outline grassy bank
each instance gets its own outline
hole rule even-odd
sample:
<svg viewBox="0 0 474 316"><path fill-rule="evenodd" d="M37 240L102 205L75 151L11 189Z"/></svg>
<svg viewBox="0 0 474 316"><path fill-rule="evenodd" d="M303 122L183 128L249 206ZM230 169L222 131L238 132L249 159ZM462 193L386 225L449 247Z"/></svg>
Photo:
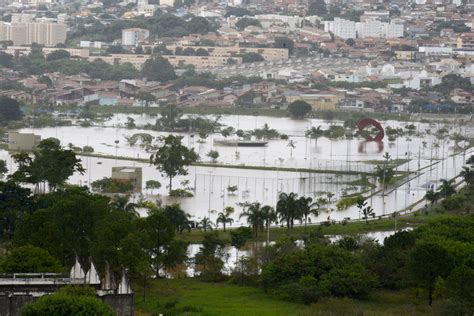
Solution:
<svg viewBox="0 0 474 316"><path fill-rule="evenodd" d="M375 292L366 300L357 300L342 298L324 299L310 306L284 301L269 295L259 288L233 285L226 282L218 283L210 283L202 282L197 279L186 278L188 279L159 279L151 281L146 290L145 300L143 296L143 288L138 284L134 287L138 315L198 315L217 316L224 315L233 316L256 315L260 316L317 315L429 315L433 312L422 298L413 291L402 291L398 292L380 291Z"/></svg>
<svg viewBox="0 0 474 316"><path fill-rule="evenodd" d="M383 219L368 221L368 223L362 222L349 222L345 224L333 224L328 226L324 225L308 225L306 233L303 226L296 226L290 230L284 227L272 227L270 230L270 240L276 241L286 237L291 237L297 239L303 239L314 233L325 235L355 235L379 231L385 231L394 230L396 221L396 228L399 229L410 227L416 227L426 223L433 219L442 217L447 215L437 213L429 213L426 215L417 214L391 219ZM190 233L184 232L177 237L189 243L201 243L205 235L205 231L193 230ZM232 227L225 231L219 230L219 237L230 244L230 231ZM266 241L266 231L262 230L254 241Z"/></svg>

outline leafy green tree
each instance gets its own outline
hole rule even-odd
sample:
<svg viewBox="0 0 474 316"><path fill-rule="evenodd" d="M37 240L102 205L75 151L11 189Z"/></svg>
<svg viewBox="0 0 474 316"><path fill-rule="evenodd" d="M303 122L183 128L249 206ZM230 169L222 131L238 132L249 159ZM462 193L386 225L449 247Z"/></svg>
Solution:
<svg viewBox="0 0 474 316"><path fill-rule="evenodd" d="M0 96L0 122L5 122L19 120L22 118L23 114L20 108L18 101L15 100L5 96Z"/></svg>
<svg viewBox="0 0 474 316"><path fill-rule="evenodd" d="M297 100L289 104L288 109L289 112L292 117L297 118L304 118L307 114L311 112L312 108L311 105L306 102L301 100Z"/></svg>
<svg viewBox="0 0 474 316"><path fill-rule="evenodd" d="M327 9L326 4L324 0L312 0L309 5L308 10L308 15L312 15L323 16L327 14Z"/></svg>
<svg viewBox="0 0 474 316"><path fill-rule="evenodd" d="M135 128L136 126L135 121L136 120L131 117L127 117L127 121L125 123L126 128L131 129Z"/></svg>
<svg viewBox="0 0 474 316"><path fill-rule="evenodd" d="M149 80L153 81L166 82L176 79L177 77L173 67L167 60L161 57L155 57L148 60L144 63L142 70L142 75Z"/></svg>
<svg viewBox="0 0 474 316"><path fill-rule="evenodd" d="M234 221L231 217L231 216L234 212L235 211L233 207L228 206L228 207L225 208L223 212L219 212L218 215L216 222L217 224L222 223L224 231L225 233L226 229L226 225L228 224L232 225L233 221Z"/></svg>
<svg viewBox="0 0 474 316"><path fill-rule="evenodd" d="M173 130L180 119L182 115L182 111L174 104L168 104L162 108L160 112L161 116L161 118L157 120L156 124L157 126L161 126L167 129Z"/></svg>
<svg viewBox="0 0 474 316"><path fill-rule="evenodd" d="M11 156L18 165L18 169L10 177L13 181L35 184L35 192L39 192L41 184L45 185L47 183L50 191L56 190L59 186L64 185L70 176L75 172L82 174L86 171L82 166L81 160L76 157L75 153L71 150L67 150L62 148L57 140L50 138L41 141L37 148L33 153L33 159L27 153L20 153Z"/></svg>
<svg viewBox="0 0 474 316"><path fill-rule="evenodd" d="M202 48L198 48L197 50L196 48L195 55L196 56L209 56L209 52L206 49Z"/></svg>
<svg viewBox="0 0 474 316"><path fill-rule="evenodd" d="M263 56L257 53L251 52L247 53L246 53L241 56L242 58L242 62L245 63L261 62L265 60Z"/></svg>
<svg viewBox="0 0 474 316"><path fill-rule="evenodd" d="M204 237L200 251L196 254L195 258L195 262L203 266L203 270L200 276L204 281L210 281L214 282L223 280L223 276L222 272L224 265L224 260L226 256L225 246L225 242L219 238L217 231L207 233Z"/></svg>
<svg viewBox="0 0 474 316"><path fill-rule="evenodd" d="M417 242L411 256L411 263L410 268L414 279L417 283L417 285L427 290L428 292L428 302L430 306L432 303L436 280L440 277L444 279L447 277L455 266L455 257L439 243L435 241L420 240L422 241Z"/></svg>
<svg viewBox="0 0 474 316"><path fill-rule="evenodd" d="M197 153L194 152L194 149L188 149L186 146L182 145L182 136L167 135L169 136L161 136L159 139L161 144L155 153L150 156L150 163L156 166L157 169L162 173L166 174L170 181L169 184L169 190L172 191L172 181L175 176L188 174L186 167L197 161L199 157Z"/></svg>
<svg viewBox="0 0 474 316"><path fill-rule="evenodd" d="M141 229L143 230L143 237L145 241L145 248L150 258L156 276L159 277L161 275L160 271L165 268L170 268L186 260L186 248L185 243L174 240L176 228L174 226L168 218L163 210L159 209L151 209L148 216L141 225Z"/></svg>
<svg viewBox="0 0 474 316"><path fill-rule="evenodd" d="M106 54L126 54L130 52L124 48L120 45L112 45L106 48Z"/></svg>
<svg viewBox="0 0 474 316"><path fill-rule="evenodd" d="M0 270L4 273L43 273L47 272L54 273L62 272L63 269L59 261L50 255L46 250L36 247L30 245L26 245L12 249L9 253L0 260Z"/></svg>
<svg viewBox="0 0 474 316"><path fill-rule="evenodd" d="M249 240L252 238L253 233L251 229L247 227L240 227L238 228L230 231L231 241L231 245L236 248L237 251L244 246L247 242ZM238 258L238 253L237 256Z"/></svg>
<svg viewBox="0 0 474 316"><path fill-rule="evenodd" d="M46 60L48 61L52 61L64 59L69 59L71 56L69 52L65 50L56 50L47 55Z"/></svg>
<svg viewBox="0 0 474 316"><path fill-rule="evenodd" d="M196 34L205 34L209 32L214 31L215 29L211 23L210 24L209 20L203 17L195 16L193 16L186 24L186 29L191 33Z"/></svg>
<svg viewBox="0 0 474 316"><path fill-rule="evenodd" d="M212 159L212 162L216 162L219 156L219 152L215 150L212 150L207 153L207 156Z"/></svg>
<svg viewBox="0 0 474 316"><path fill-rule="evenodd" d="M246 27L251 26L261 27L259 20L253 18L243 17L245 18L241 18L235 25L238 30L244 30Z"/></svg>
<svg viewBox="0 0 474 316"><path fill-rule="evenodd" d="M115 179L108 177L101 178L103 179L96 180L91 183L91 187L93 191L104 193L127 193L133 191L134 187L132 181L119 181Z"/></svg>
<svg viewBox="0 0 474 316"><path fill-rule="evenodd" d="M348 39L344 42L348 45L352 47L355 45L355 40L352 38L350 38Z"/></svg>
<svg viewBox="0 0 474 316"><path fill-rule="evenodd" d="M358 256L335 245L325 245L317 243L308 243L304 249L293 248L289 251L285 248L275 247L276 257L262 267L262 283L265 289L278 293L283 293L293 300L311 303L322 297L329 296L336 296L360 298L366 297L370 291L376 284L374 276L362 265Z"/></svg>
<svg viewBox="0 0 474 316"><path fill-rule="evenodd" d="M11 238L15 230L18 221L24 214L29 212L32 204L31 191L11 181L5 182L0 182L0 237L7 239Z"/></svg>
<svg viewBox="0 0 474 316"><path fill-rule="evenodd" d="M294 50L294 42L291 38L282 36L278 37L275 37L274 44L274 48L279 48L288 49L290 55L293 54Z"/></svg>
<svg viewBox="0 0 474 316"><path fill-rule="evenodd" d="M146 188L147 190L151 190L153 194L153 190L161 188L161 186L162 186L160 182L155 180L149 180L147 181L146 182Z"/></svg>
<svg viewBox="0 0 474 316"><path fill-rule="evenodd" d="M450 274L446 280L446 284L447 296L454 302L455 306L455 312L461 314L466 314L472 312L474 309L474 269L466 265L462 265L454 269Z"/></svg>
<svg viewBox="0 0 474 316"><path fill-rule="evenodd" d="M186 230L190 231L191 228L190 217L192 217L181 208L180 204L176 203L170 205L166 205L163 209L165 215L168 219L174 226L177 232L181 234L184 230Z"/></svg>
<svg viewBox="0 0 474 316"><path fill-rule="evenodd" d="M137 93L136 98L141 101L142 105L143 103L145 107L149 107L150 104L156 101L156 97L152 94L148 92L144 91L141 91Z"/></svg>
<svg viewBox="0 0 474 316"><path fill-rule="evenodd" d="M105 197L91 194L86 188L71 186L37 198L37 210L23 215L16 228L14 238L15 244L20 246L29 245L43 248L60 261L63 266L69 265L73 262L76 255L80 258L88 258L91 254L91 249L95 239L97 225L110 210L109 199Z"/></svg>
<svg viewBox="0 0 474 316"><path fill-rule="evenodd" d="M0 178L2 178L4 174L6 174L8 171L6 163L4 160L0 160Z"/></svg>
<svg viewBox="0 0 474 316"><path fill-rule="evenodd" d="M249 10L245 8L235 7L228 6L226 9L225 17L236 16L234 17L238 17L251 16L252 15L250 11Z"/></svg>
<svg viewBox="0 0 474 316"><path fill-rule="evenodd" d="M111 316L115 314L107 304L96 298L93 290L91 290L89 294L82 290L80 294L72 294L70 290L62 289L50 295L46 295L31 303L24 305L21 310L21 316L28 316L47 315L54 316L75 315L79 314L86 315L96 315Z"/></svg>

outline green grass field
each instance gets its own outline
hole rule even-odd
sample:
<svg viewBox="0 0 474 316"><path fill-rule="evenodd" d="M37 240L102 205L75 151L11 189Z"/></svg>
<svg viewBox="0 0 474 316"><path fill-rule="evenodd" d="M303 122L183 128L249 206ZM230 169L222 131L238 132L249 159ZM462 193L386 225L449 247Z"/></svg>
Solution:
<svg viewBox="0 0 474 316"><path fill-rule="evenodd" d="M317 232L324 235L355 235L378 231L386 231L395 229L395 219L392 218L388 219L379 219L368 221L367 225L364 221L358 222L350 222L346 224L335 224L327 226L323 225L308 225L306 233L303 226L296 226L290 230L284 227L272 227L270 230L270 240L279 240L286 237L291 237L297 239L303 239L308 236L312 232ZM426 214L414 214L407 216L396 218L397 229L409 227L416 227L436 218L440 218L447 215L435 212ZM199 230L192 230L190 233L186 232L177 235L179 239L192 243L201 243L206 232ZM226 232L219 230L219 237L230 243L230 235L229 231L234 228L230 227ZM266 241L266 232L262 230L254 241Z"/></svg>
<svg viewBox="0 0 474 316"><path fill-rule="evenodd" d="M203 282L198 279L185 278L187 279L160 279L151 281L146 291L146 299L143 298L143 287L135 286L136 309L139 315L197 315L216 316L221 315L232 316L249 315L253 316L320 315L430 315L432 311L422 296L413 291L392 292L384 291L376 292L366 300L356 300L344 298L338 298L324 299L317 303L310 306L285 301L265 293L262 289L244 286L239 286L225 282L219 283L211 283Z"/></svg>

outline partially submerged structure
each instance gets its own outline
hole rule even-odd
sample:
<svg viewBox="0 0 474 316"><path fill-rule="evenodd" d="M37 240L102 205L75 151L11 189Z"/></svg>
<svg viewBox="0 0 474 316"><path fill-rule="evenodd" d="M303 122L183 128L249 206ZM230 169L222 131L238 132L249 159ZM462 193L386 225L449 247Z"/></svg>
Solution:
<svg viewBox="0 0 474 316"><path fill-rule="evenodd" d="M22 306L33 301L42 296L52 294L60 288L67 285L88 285L92 287L96 290L96 296L110 306L118 316L132 316L134 297L125 271L123 271L121 280L117 286L111 276L108 266L104 278L101 279L96 269L95 265L91 261L89 270L85 273L77 258L75 263L71 269L69 275L54 273L16 273L9 275L0 276L0 315L18 315Z"/></svg>

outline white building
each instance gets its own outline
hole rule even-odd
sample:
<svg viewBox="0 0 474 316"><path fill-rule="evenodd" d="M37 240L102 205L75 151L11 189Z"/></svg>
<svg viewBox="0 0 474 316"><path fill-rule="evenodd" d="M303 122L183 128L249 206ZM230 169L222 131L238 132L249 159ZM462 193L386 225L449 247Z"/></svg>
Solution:
<svg viewBox="0 0 474 316"><path fill-rule="evenodd" d="M135 28L131 28L129 29L123 29L122 32L122 45L129 46L135 46L141 42L145 41L149 36L150 32L149 31L145 29Z"/></svg>
<svg viewBox="0 0 474 316"><path fill-rule="evenodd" d="M338 18L336 18L332 21L324 21L324 30L333 34L338 37L345 39L349 39L350 38L355 39L357 34L356 33L356 23L352 21L347 20Z"/></svg>
<svg viewBox="0 0 474 316"><path fill-rule="evenodd" d="M36 22L28 15L19 15L13 14L12 19L10 23L4 22L0 22L0 41L12 41L14 45L29 45L35 43L47 46L55 46L60 43L65 43L67 32L67 26L63 23L57 23L49 21L40 22Z"/></svg>
<svg viewBox="0 0 474 316"><path fill-rule="evenodd" d="M354 38L365 38L369 37L378 38L392 38L403 37L404 33L404 28L403 24L386 23L375 20L370 20L366 22L355 22L348 20L337 18L332 21L324 21L325 31L333 33L336 36L345 39Z"/></svg>
<svg viewBox="0 0 474 316"><path fill-rule="evenodd" d="M165 6L173 7L175 3L175 0L160 0L160 5Z"/></svg>

